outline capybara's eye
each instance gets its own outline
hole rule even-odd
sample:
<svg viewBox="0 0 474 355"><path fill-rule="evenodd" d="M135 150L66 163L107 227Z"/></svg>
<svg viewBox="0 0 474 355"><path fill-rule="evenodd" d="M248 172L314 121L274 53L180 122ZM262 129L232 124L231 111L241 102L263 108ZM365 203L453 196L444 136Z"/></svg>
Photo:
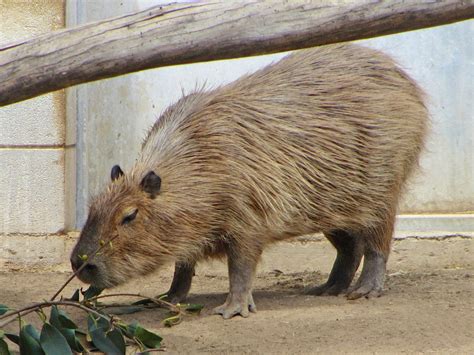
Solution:
<svg viewBox="0 0 474 355"><path fill-rule="evenodd" d="M138 212L138 209L136 209L124 217L121 223L123 225L129 224L131 222L135 219Z"/></svg>

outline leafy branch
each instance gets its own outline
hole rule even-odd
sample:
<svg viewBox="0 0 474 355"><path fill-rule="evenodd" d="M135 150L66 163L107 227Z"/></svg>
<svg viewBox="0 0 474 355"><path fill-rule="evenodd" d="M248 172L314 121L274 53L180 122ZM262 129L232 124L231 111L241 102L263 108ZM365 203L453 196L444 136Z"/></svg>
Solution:
<svg viewBox="0 0 474 355"><path fill-rule="evenodd" d="M85 256L84 262L66 281L58 290L49 301L37 303L14 310L0 303L0 355L11 355L7 340L19 346L20 354L34 355L49 354L69 354L86 352L101 351L108 354L125 354L127 344L134 346L142 353L147 353L161 350L161 337L135 323L127 324L115 315L111 315L103 311L112 307L118 308L114 313L131 313L146 309L160 307L170 311L170 316L163 321L165 326L172 326L180 323L185 313L199 313L203 306L188 304L173 304L164 300L164 294L160 297L147 297L139 294L123 293L100 295L102 290L92 286L85 291L77 289L71 298L56 299L64 289L97 254L107 246L112 247L112 238L108 243L100 243L99 247L90 257ZM84 331L76 325L63 310L58 307L73 307L87 312L87 327ZM107 304L99 303L103 298L121 297L138 298L141 299L131 304ZM32 313L36 313L44 324L40 332L32 325L24 322L24 317ZM2 330L5 326L19 319L19 333L15 334ZM44 312L44 308L51 308L49 319Z"/></svg>

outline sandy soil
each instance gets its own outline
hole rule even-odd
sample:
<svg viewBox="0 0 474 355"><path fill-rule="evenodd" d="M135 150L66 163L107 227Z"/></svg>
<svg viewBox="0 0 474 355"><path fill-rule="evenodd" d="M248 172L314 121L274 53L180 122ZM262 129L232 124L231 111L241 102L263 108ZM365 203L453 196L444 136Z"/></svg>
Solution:
<svg viewBox="0 0 474 355"><path fill-rule="evenodd" d="M254 296L259 311L246 319L238 317L226 321L210 313L210 309L224 301L228 283L225 264L217 262L200 266L197 271L189 301L204 304L205 308L200 316L187 316L181 324L171 328L161 326L164 310L155 310L123 316L128 321L136 319L145 326L155 330L164 337L164 345L169 353L266 353L270 354L289 353L443 353L474 354L474 239L451 238L444 240L427 240L409 239L395 242L388 269L385 295L380 298L349 301L342 297L308 297L301 292L305 286L324 282L330 269L335 252L327 242L283 243L273 247L265 253L255 284ZM67 276L66 272L57 270L14 270L0 273L0 303L18 306L50 297ZM153 295L167 290L173 271L168 267L154 275L139 279L110 292L129 292ZM79 283L75 282L63 293L69 296Z"/></svg>

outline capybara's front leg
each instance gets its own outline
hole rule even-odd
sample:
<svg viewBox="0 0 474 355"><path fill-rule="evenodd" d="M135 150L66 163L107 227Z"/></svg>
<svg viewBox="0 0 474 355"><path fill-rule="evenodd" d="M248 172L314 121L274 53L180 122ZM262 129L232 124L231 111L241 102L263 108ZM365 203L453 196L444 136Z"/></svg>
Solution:
<svg viewBox="0 0 474 355"><path fill-rule="evenodd" d="M250 312L256 312L256 308L252 294L252 284L257 263L260 256L260 251L250 251L248 248L244 249L234 245L227 250L230 291L224 304L218 307L214 308L213 313L222 315L225 320L239 314L243 317L248 317ZM246 255L242 255L244 250Z"/></svg>
<svg viewBox="0 0 474 355"><path fill-rule="evenodd" d="M326 283L322 285L311 288L305 292L308 294L317 295L338 295L346 291L350 285L359 266L364 252L364 241L362 236L360 236L340 230L333 230L333 231L323 233L337 250L337 257L334 263L332 270Z"/></svg>
<svg viewBox="0 0 474 355"><path fill-rule="evenodd" d="M185 301L186 298L191 287L192 279L194 275L195 263L193 262L184 263L180 262L176 262L173 280L169 290L166 294L166 300L172 303L177 303Z"/></svg>

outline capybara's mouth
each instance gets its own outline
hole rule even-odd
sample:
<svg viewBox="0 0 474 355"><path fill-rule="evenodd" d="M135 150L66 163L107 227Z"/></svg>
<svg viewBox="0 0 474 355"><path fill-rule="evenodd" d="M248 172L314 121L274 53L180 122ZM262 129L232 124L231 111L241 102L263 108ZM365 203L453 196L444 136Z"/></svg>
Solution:
<svg viewBox="0 0 474 355"><path fill-rule="evenodd" d="M87 264L78 272L76 272L76 277L82 282L88 284L97 288L103 288L101 289L109 288L115 286L115 284L109 280L103 277L103 273L102 273L97 265L91 264ZM74 265L72 268L75 271Z"/></svg>
<svg viewBox="0 0 474 355"><path fill-rule="evenodd" d="M95 280L97 279L97 275L98 271L96 266L95 265L91 265L87 264L83 269L78 272L76 272L76 276L77 276L79 280L87 284L96 284ZM73 269L74 271L74 266Z"/></svg>

